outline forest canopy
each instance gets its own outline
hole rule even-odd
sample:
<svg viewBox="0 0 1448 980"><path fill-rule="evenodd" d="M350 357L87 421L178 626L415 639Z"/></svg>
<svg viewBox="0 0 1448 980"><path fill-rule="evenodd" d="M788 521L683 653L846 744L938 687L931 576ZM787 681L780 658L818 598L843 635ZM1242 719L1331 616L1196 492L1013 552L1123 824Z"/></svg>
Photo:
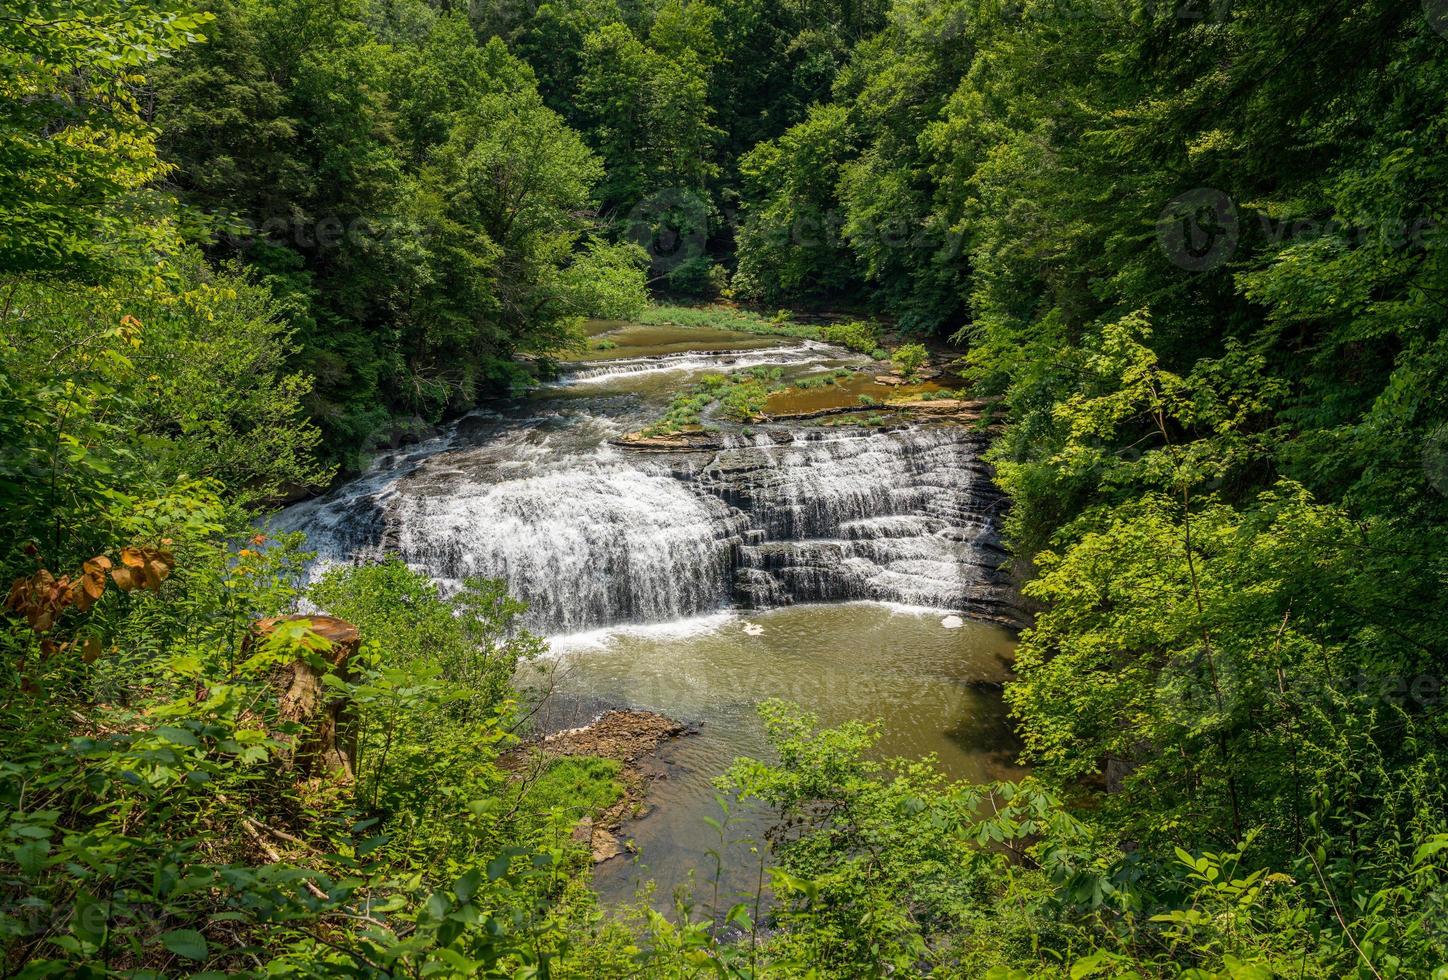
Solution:
<svg viewBox="0 0 1448 980"><path fill-rule="evenodd" d="M562 0L454 4L440 0L21 0L0 13L0 559L9 589L0 646L0 958L5 975L955 976L1448 977L1448 237L1448 15L1434 1ZM259 517L482 405L526 391L582 346L585 318L633 319L657 298L768 310L844 310L958 359L972 393L1003 405L988 460L1009 500L1008 541L1032 611L1006 694L1031 776L980 787L947 781L928 761L879 759L868 723L831 728L784 702L761 707L774 757L736 760L719 791L777 810L768 921L750 904L603 915L572 831L617 773L582 763L519 778L504 765L526 711L514 682L542 650L501 583L471 578L449 593L396 560L340 570L305 585L306 541L260 530ZM264 706L279 665L310 663L358 721L357 769L344 789L297 783L289 723ZM325 670L326 639L255 623L319 604L357 625L365 639L347 676Z"/></svg>

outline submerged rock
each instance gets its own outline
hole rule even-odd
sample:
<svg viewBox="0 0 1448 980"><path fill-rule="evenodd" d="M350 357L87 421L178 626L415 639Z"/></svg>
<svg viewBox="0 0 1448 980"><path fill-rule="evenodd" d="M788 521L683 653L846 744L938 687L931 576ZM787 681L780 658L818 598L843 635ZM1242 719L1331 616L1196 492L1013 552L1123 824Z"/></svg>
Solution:
<svg viewBox="0 0 1448 980"><path fill-rule="evenodd" d="M625 853L625 847L614 832L597 824L591 817L586 817L575 826L571 836L572 840L589 848L593 864L599 864Z"/></svg>

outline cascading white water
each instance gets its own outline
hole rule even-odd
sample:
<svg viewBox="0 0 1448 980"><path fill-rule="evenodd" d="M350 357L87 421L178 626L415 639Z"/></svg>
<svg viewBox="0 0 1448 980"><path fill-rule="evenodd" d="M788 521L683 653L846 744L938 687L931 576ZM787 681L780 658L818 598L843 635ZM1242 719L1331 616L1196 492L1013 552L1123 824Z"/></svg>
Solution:
<svg viewBox="0 0 1448 980"><path fill-rule="evenodd" d="M1000 499L979 456L982 446L979 438L956 427L892 431L820 430L793 433L780 443L766 437L721 451L699 475L700 483L749 516L750 540L739 548L737 586L741 598L756 605L774 605L784 601L876 599L931 606L1005 612L1009 597L998 569L1003 557L994 529Z"/></svg>
<svg viewBox="0 0 1448 980"><path fill-rule="evenodd" d="M762 366L785 366L808 363L821 357L821 352L830 350L826 345L806 341L794 345L735 351L688 351L633 358L620 358L596 362L565 363L560 366L565 384L598 384L625 375L651 373L701 371L727 372Z"/></svg>
<svg viewBox="0 0 1448 980"><path fill-rule="evenodd" d="M688 485L655 468L599 459L496 484L454 480L447 494L400 495L388 516L396 529L395 548L405 560L446 581L477 577L505 579L513 592L531 602L530 621L549 632L572 632L607 623L664 621L722 606L726 602L735 517L723 502L692 492Z"/></svg>
<svg viewBox="0 0 1448 980"><path fill-rule="evenodd" d="M764 607L800 601L879 599L1010 618L1012 590L998 569L1003 557L995 532L1000 499L980 458L982 437L955 426L882 431L847 428L782 431L724 439L719 449L650 456L613 448L609 441L657 416L658 408L620 385L664 360L676 371L729 370L748 354L806 365L818 357L817 344L598 365L580 389L578 376L503 415L465 420L448 438L387 458L354 483L283 513L274 527L304 530L323 564L395 554L448 586L468 577L500 578L531 606L526 622L543 633L575 632L611 624L661 622L737 605Z"/></svg>

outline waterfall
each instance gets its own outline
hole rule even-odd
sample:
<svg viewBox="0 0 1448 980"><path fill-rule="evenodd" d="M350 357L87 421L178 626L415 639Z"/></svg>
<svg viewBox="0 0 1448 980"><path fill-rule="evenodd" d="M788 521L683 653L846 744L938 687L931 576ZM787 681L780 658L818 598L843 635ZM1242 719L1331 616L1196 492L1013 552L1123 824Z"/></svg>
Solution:
<svg viewBox="0 0 1448 980"><path fill-rule="evenodd" d="M666 621L720 607L727 601L735 518L723 502L694 492L667 472L615 462L594 462L497 484L458 483L446 497L429 493L399 496L388 517L397 529L395 550L410 563L447 582L469 577L504 578L513 593L530 601L529 623L548 632L574 632L607 623Z"/></svg>
<svg viewBox="0 0 1448 980"><path fill-rule="evenodd" d="M735 351L687 351L632 358L619 358L593 362L571 362L560 365L564 382L573 385L596 384L624 376L648 373L713 371L718 372L736 371L758 366L781 367L808 363L819 358L822 351L831 350L825 345L807 341L794 345Z"/></svg>
<svg viewBox="0 0 1448 980"><path fill-rule="evenodd" d="M819 428L721 437L716 449L640 455L610 444L658 410L619 390L578 394L574 377L551 395L520 404L513 413L468 417L442 439L382 458L366 474L327 496L292 507L272 523L277 530L303 530L318 558L314 573L331 565L395 554L451 589L470 577L499 578L530 604L527 625L546 634L571 633L613 624L664 622L736 606L767 607L799 602L870 599L944 608L1000 619L1016 619L997 529L1002 500L982 459L984 436L957 426L924 426L895 429ZM740 351L674 358L674 369L694 370L703 361L735 367ZM792 358L803 346L744 353ZM634 364L597 368L627 376Z"/></svg>
<svg viewBox="0 0 1448 980"><path fill-rule="evenodd" d="M844 429L792 433L779 442L767 436L722 450L697 477L701 486L749 517L746 541L738 548L735 586L738 599L748 605L771 606L785 602L872 599L965 610L1009 617L1011 589L999 569L1005 557L995 528L1002 501L981 458L982 438L956 427L879 432Z"/></svg>

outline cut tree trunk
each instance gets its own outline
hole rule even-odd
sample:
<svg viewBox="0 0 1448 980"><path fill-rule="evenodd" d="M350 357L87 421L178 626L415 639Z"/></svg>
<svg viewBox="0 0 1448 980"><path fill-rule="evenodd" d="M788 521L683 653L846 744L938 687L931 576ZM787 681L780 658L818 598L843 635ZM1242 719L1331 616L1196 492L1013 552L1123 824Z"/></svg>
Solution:
<svg viewBox="0 0 1448 980"><path fill-rule="evenodd" d="M296 771L301 778L334 777L350 781L354 776L357 746L357 723L351 702L329 691L322 678L329 672L346 680L352 680L351 659L360 648L360 633L357 627L342 620L326 616L293 615L262 620L254 625L251 642L258 642L283 623L305 621L311 631L329 642L331 647L319 653L320 664L302 658L278 669L272 680L276 688L279 721L297 726L295 734L279 734L277 738L290 748L283 752L283 765Z"/></svg>

